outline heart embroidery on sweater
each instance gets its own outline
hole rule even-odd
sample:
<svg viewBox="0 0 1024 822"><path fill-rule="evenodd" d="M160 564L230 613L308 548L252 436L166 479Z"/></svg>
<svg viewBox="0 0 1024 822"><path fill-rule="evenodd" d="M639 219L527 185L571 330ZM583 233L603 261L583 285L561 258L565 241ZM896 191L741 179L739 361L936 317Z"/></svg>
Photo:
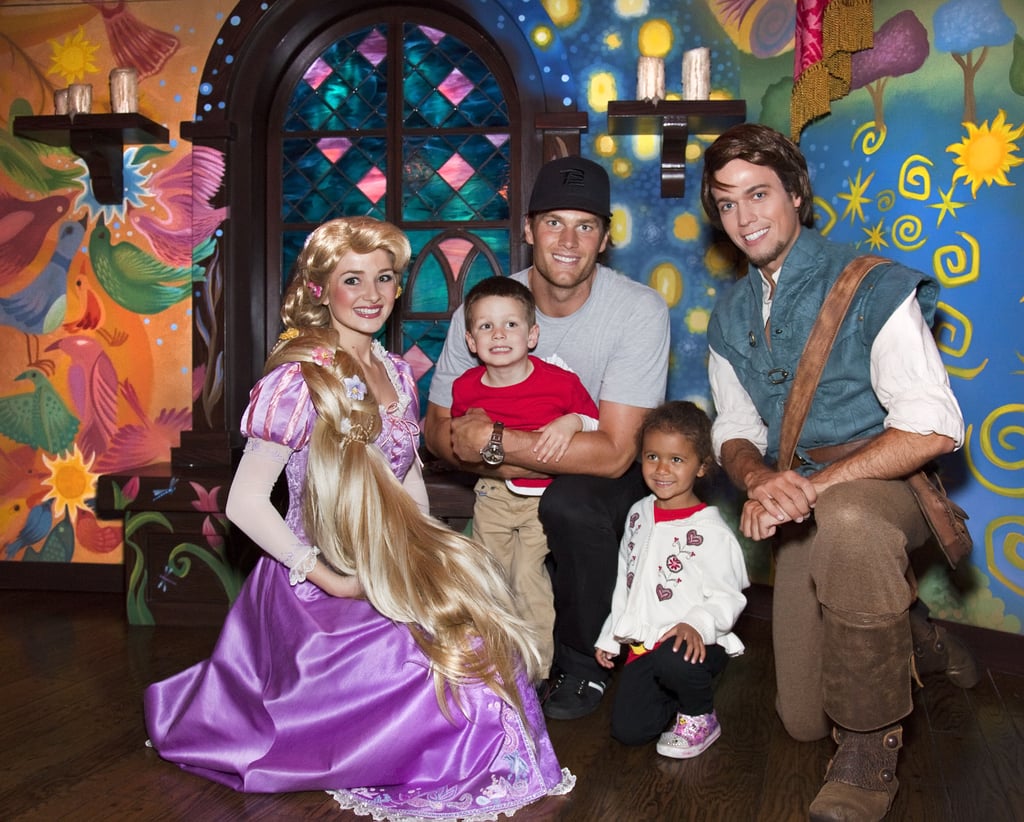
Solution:
<svg viewBox="0 0 1024 822"><path fill-rule="evenodd" d="M660 584L658 584L656 588L656 593L659 601L664 601L672 598L673 594L672 590L665 587Z"/></svg>
<svg viewBox="0 0 1024 822"><path fill-rule="evenodd" d="M692 529L687 532L686 541L687 545L698 546L703 543L703 537L695 530Z"/></svg>

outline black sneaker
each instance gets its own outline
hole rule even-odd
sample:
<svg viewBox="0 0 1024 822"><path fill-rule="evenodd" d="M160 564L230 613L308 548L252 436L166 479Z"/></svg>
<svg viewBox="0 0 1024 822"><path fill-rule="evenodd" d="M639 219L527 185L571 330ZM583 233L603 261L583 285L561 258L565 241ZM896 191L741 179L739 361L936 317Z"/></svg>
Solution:
<svg viewBox="0 0 1024 822"><path fill-rule="evenodd" d="M549 688L543 703L543 711L545 716L552 719L569 720L581 718L595 711L598 707L606 687L606 683L586 680L564 672L559 672L558 676L549 681Z"/></svg>

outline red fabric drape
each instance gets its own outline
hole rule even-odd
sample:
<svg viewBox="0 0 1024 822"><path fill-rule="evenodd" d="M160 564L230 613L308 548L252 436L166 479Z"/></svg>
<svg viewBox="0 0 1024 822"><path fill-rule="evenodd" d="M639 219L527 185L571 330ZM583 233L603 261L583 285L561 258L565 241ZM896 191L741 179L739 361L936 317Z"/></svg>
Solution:
<svg viewBox="0 0 1024 822"><path fill-rule="evenodd" d="M851 53L871 47L873 42L873 0L797 0L794 58L794 86L791 101L791 138L798 141L803 128L812 120L829 112L831 101L844 97L849 91L851 72Z"/></svg>

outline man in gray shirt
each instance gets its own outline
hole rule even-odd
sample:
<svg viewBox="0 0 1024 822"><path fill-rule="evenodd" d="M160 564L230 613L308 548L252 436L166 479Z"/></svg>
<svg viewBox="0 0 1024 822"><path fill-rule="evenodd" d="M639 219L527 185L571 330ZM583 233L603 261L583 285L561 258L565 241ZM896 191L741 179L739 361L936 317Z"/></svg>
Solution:
<svg viewBox="0 0 1024 822"><path fill-rule="evenodd" d="M554 667L542 697L546 717L573 720L597 709L609 675L594 660L594 645L610 606L616 576L618 547L630 505L646 493L637 461L637 433L645 411L664 400L669 352L668 308L659 293L597 262L608 245L611 215L609 178L602 166L577 156L552 160L540 168L524 222L525 239L533 248L533 266L511 276L529 287L535 297L540 335L534 355L576 372L599 408L599 430L575 435L566 454L556 462L541 462L535 452L537 432L502 430L478 408L455 420L450 416L452 381L478 362L467 349L462 309L455 311L431 386L425 426L426 444L435 455L477 474L504 478L553 474L556 478L541 498L539 514L549 542L556 616ZM503 453L495 464L494 449L488 449L486 464L481 453L493 439L500 439Z"/></svg>

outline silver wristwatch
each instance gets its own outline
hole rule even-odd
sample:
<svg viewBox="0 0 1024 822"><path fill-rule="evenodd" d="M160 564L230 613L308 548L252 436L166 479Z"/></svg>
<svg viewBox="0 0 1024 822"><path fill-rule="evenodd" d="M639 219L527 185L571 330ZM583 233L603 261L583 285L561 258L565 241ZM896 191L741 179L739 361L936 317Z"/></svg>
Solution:
<svg viewBox="0 0 1024 822"><path fill-rule="evenodd" d="M502 444L502 440L504 425L502 422L495 422L493 428L490 440L480 452L482 460L488 465L495 466L502 464L505 458L505 452Z"/></svg>

